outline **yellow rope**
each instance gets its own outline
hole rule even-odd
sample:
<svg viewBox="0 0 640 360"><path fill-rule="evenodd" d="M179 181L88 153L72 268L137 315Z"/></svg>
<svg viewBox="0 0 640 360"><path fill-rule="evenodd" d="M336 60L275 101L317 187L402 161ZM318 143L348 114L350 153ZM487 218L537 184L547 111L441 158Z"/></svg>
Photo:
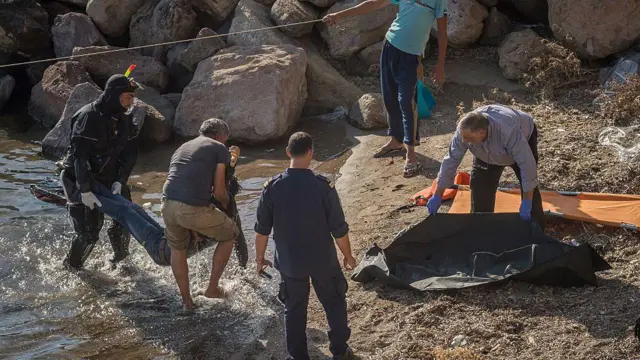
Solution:
<svg viewBox="0 0 640 360"><path fill-rule="evenodd" d="M118 49L113 49L99 52L52 58L10 64L0 65L0 69L5 68L23 65L28 65L53 61L68 60L74 60L81 57L93 56L141 49L159 46L163 46L201 40L211 39L216 38L247 33L263 31L287 27L309 24L323 21L321 19L317 19L315 20L305 21L291 24L279 25L270 27L240 31L226 34L218 34L196 38L159 43Z"/></svg>

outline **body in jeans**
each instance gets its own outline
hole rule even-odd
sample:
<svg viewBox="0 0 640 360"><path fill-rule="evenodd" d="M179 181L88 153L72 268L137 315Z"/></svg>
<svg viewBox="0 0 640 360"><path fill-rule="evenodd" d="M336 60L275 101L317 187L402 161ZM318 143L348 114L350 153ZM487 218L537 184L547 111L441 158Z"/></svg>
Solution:
<svg viewBox="0 0 640 360"><path fill-rule="evenodd" d="M418 165L414 147L419 144L418 120L416 107L417 83L422 73L421 59L428 41L433 25L437 18L438 31L439 56L434 75L437 84L441 85L444 80L444 70L447 41L446 19L447 11L446 0L367 0L351 8L335 13L329 14L322 20L330 25L346 17L366 14L394 3L399 6L398 13L386 34L380 61L381 92L388 115L388 134L390 138L387 144L374 155L374 157L382 156L394 151L407 148L407 155L403 175L409 178L417 173Z"/></svg>
<svg viewBox="0 0 640 360"><path fill-rule="evenodd" d="M451 142L447 154L443 159L438 177L438 189L434 197L429 202L431 203L430 212L436 213L443 191L453 184L457 169L468 149L474 156L470 185L472 194L472 212L494 212L496 193L501 175L505 167L511 167L519 180L523 199L520 211L521 217L525 220L532 218L544 229L545 221L541 197L538 187L537 166L538 157L537 146L538 132L533 119L529 114L501 105L487 105L479 108L463 117Z"/></svg>
<svg viewBox="0 0 640 360"><path fill-rule="evenodd" d="M224 293L219 286L219 281L231 254L238 232L235 222L223 212L231 205L226 180L226 168L229 163L229 152L225 144L229 136L228 125L219 119L210 119L203 122L200 131L200 136L181 145L172 156L167 179L163 188L163 199L162 214L166 227L165 232L168 243L172 250L171 265L182 297L185 310L190 310L194 307L189 288L188 265L186 259L186 251L191 233L196 232L215 239L219 242L214 253L212 270L209 285L204 294L208 297L225 297ZM223 209L219 209L211 201L212 192L217 201Z"/></svg>
<svg viewBox="0 0 640 360"><path fill-rule="evenodd" d="M269 235L273 229L276 250L275 265L281 276L279 296L285 307L285 336L290 360L309 360L306 334L307 312L311 282L318 298L325 310L329 327L330 350L335 359L350 359L352 354L347 344L351 332L348 325L346 302L347 282L341 270L336 251L335 241L343 254L346 269L356 266L350 248L348 234L349 228L344 216L337 192L330 180L314 173L308 168L312 157L312 139L307 133L296 133L291 136L287 150L291 159L291 166L283 173L273 178L264 185L257 211L257 221L255 225L257 270L261 271L264 265L271 264L263 258Z"/></svg>

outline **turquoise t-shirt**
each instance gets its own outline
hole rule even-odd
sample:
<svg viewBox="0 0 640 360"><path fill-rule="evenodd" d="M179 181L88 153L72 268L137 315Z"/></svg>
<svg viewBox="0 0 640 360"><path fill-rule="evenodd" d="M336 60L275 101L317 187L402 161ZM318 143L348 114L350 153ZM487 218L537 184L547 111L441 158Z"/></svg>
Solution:
<svg viewBox="0 0 640 360"><path fill-rule="evenodd" d="M423 54L429 38L431 28L436 18L441 18L446 16L447 9L446 0L391 0L392 3L399 4L399 11L395 19L391 25L385 37L392 45L400 50L410 54L419 55Z"/></svg>

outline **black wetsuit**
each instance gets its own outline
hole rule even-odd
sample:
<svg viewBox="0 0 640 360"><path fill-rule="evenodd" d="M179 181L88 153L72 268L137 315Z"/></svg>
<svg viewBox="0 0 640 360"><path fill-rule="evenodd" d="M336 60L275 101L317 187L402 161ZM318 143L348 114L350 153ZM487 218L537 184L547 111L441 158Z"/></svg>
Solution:
<svg viewBox="0 0 640 360"><path fill-rule="evenodd" d="M69 205L69 212L76 234L65 262L75 268L81 267L97 242L103 222L104 215L96 208L92 210L82 203L80 194L92 191L92 187L97 181L109 189L115 181L122 184L122 195L130 200L130 194L126 185L137 159L139 127L133 122L133 116L120 104L120 94L133 91L127 78L121 75L114 75L108 81L102 95L95 101L84 106L74 114L71 123L71 140L63 164L64 169L61 174L61 180ZM114 262L124 259L128 254L130 236L126 230L114 222L107 232L114 251Z"/></svg>

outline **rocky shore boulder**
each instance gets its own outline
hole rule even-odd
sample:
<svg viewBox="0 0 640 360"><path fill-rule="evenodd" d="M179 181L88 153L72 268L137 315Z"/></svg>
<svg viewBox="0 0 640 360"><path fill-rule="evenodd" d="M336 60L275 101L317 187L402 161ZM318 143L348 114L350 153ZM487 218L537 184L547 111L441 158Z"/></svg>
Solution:
<svg viewBox="0 0 640 360"><path fill-rule="evenodd" d="M98 84L103 85L109 77L115 74L123 74L131 64L136 64L137 66L132 75L137 81L145 85L152 87L161 92L165 89L169 81L169 71L162 63L150 57L144 56L133 50L125 50L107 54L90 56L76 57L77 55L89 54L122 48L110 46L94 46L83 48L74 48L72 55L74 56L73 60L77 60L89 73Z"/></svg>
<svg viewBox="0 0 640 360"><path fill-rule="evenodd" d="M350 123L360 129L366 130L387 128L387 118L383 99L381 93L374 93L372 94L365 94L350 108L349 115Z"/></svg>
<svg viewBox="0 0 640 360"><path fill-rule="evenodd" d="M343 60L348 58L356 54L363 49L379 42L383 39L390 25L396 16L398 10L398 6L387 6L372 13L365 15L351 17L339 20L335 25L329 26L323 23L317 25L322 37L328 45L331 56L336 59ZM326 12L333 13L357 5L365 0L347 0L336 3Z"/></svg>
<svg viewBox="0 0 640 360"><path fill-rule="evenodd" d="M13 92L15 85L15 79L10 75L6 75L0 78L0 114L4 106L7 101L11 96Z"/></svg>
<svg viewBox="0 0 640 360"><path fill-rule="evenodd" d="M146 142L155 143L160 143L170 139L172 132L172 128L175 116L175 108L169 100L164 98L158 91L152 88L145 89L136 91L136 98L134 106L144 108L146 113L144 126L141 133L141 139Z"/></svg>
<svg viewBox="0 0 640 360"><path fill-rule="evenodd" d="M194 37L198 31L197 16L193 9L189 0L150 0L136 11L136 13L132 16L130 26L130 47L160 43L164 42L188 39ZM154 54L154 51L159 51L154 47L139 49L143 55L150 56Z"/></svg>
<svg viewBox="0 0 640 360"><path fill-rule="evenodd" d="M271 9L271 17L277 25L286 25L290 24L310 21L318 19L319 13L314 6L309 3L302 2L298 0L277 0ZM280 28L280 31L290 36L299 37L306 35L312 32L314 25L314 23Z"/></svg>
<svg viewBox="0 0 640 360"><path fill-rule="evenodd" d="M484 20L488 17L489 13L486 8L475 0L448 0L448 7L447 32L449 43L453 46L464 47L472 44L478 40L482 35L484 26Z"/></svg>
<svg viewBox="0 0 640 360"><path fill-rule="evenodd" d="M251 0L241 0L235 9L235 13L233 18L229 32L231 33L270 27L275 25L270 17L270 9L266 6ZM280 45L293 43L284 34L277 29L271 29L262 31L232 35L227 38L230 45L253 45L257 46L264 45Z"/></svg>
<svg viewBox="0 0 640 360"><path fill-rule="evenodd" d="M318 7L319 8L328 8L334 5L337 1L338 0L300 0L303 1L308 2Z"/></svg>
<svg viewBox="0 0 640 360"><path fill-rule="evenodd" d="M368 65L375 65L380 63L380 59L383 47L383 41L382 41L364 49L358 54L358 58Z"/></svg>
<svg viewBox="0 0 640 360"><path fill-rule="evenodd" d="M8 32L0 25L0 64L5 64L9 62L11 56L17 49L17 42L15 38L12 34Z"/></svg>
<svg viewBox="0 0 640 360"><path fill-rule="evenodd" d="M51 38L49 30L49 16L45 9L35 0L23 0L19 1L3 1L0 5L0 25L3 29L5 33L10 33L16 44L16 50L29 59L35 59L49 57L53 55Z"/></svg>
<svg viewBox="0 0 640 360"><path fill-rule="evenodd" d="M307 94L305 72L307 64L307 57L302 49L289 45L278 46L234 46L223 50L214 56L199 63L193 79L183 93L181 101L177 109L174 124L175 133L185 136L195 136L204 120L211 118L220 118L227 122L230 128L232 138L245 143L259 143L285 136L294 126L301 114Z"/></svg>
<svg viewBox="0 0 640 360"><path fill-rule="evenodd" d="M214 55L219 51L227 46L221 37L192 41L181 51L177 55L175 61L189 71L194 72L199 62ZM198 33L197 38L213 36L217 35L216 32L208 28L203 28Z"/></svg>
<svg viewBox="0 0 640 360"><path fill-rule="evenodd" d="M566 47L577 52L582 58L600 59L627 49L640 39L640 0L614 1L584 0L549 0L549 22L555 38L562 42Z"/></svg>
<svg viewBox="0 0 640 360"><path fill-rule="evenodd" d="M208 18L215 26L219 26L232 14L238 3L238 0L190 0L191 3L194 9L201 17Z"/></svg>
<svg viewBox="0 0 640 360"><path fill-rule="evenodd" d="M328 62L322 56L319 49L308 39L290 39L276 29L253 33L248 33L229 36L228 43L238 45L251 46L291 44L304 49L307 55L308 63L306 75L307 79L308 96L304 111L305 116L317 115L331 112L336 108L342 106L348 109L364 92L346 79ZM241 0L237 6L230 32L262 28L274 25L270 18L270 8L250 0Z"/></svg>
<svg viewBox="0 0 640 360"><path fill-rule="evenodd" d="M521 78L523 74L529 68L531 59L544 55L548 50L544 43L543 38L538 35L532 29L526 29L521 31L510 33L505 39L499 48L499 65L506 79L516 80Z"/></svg>
<svg viewBox="0 0 640 360"><path fill-rule="evenodd" d="M489 16L485 19L484 24L483 33L479 42L484 45L495 46L500 45L506 36L511 30L512 26L509 18L494 7L491 10Z"/></svg>
<svg viewBox="0 0 640 360"><path fill-rule="evenodd" d="M125 34L129 27L132 16L145 2L145 0L90 0L87 5L86 10L87 14L93 21L101 32L107 36L116 37Z"/></svg>
<svg viewBox="0 0 640 360"><path fill-rule="evenodd" d="M53 26L51 30L54 44L54 52L57 57L65 57L71 55L74 47L82 47L107 45L106 41L102 35L88 16L80 13L71 12L63 15L59 15L55 18Z"/></svg>
<svg viewBox="0 0 640 360"><path fill-rule="evenodd" d="M63 112L55 127L46 135L42 142L42 152L45 156L53 158L61 158L69 145L71 132L71 118L79 109L98 98L103 91L93 83L85 82L75 86L71 92Z"/></svg>
<svg viewBox="0 0 640 360"><path fill-rule="evenodd" d="M49 66L45 71L42 80L32 88L31 95L28 106L28 112L31 117L42 124L47 127L53 127L61 117L73 90L78 84L87 83L96 86L88 73L78 62L68 61L62 61Z"/></svg>
<svg viewBox="0 0 640 360"><path fill-rule="evenodd" d="M182 93L170 93L161 95L165 100L169 101L169 103L175 108L173 109L177 108L180 102L182 97Z"/></svg>

